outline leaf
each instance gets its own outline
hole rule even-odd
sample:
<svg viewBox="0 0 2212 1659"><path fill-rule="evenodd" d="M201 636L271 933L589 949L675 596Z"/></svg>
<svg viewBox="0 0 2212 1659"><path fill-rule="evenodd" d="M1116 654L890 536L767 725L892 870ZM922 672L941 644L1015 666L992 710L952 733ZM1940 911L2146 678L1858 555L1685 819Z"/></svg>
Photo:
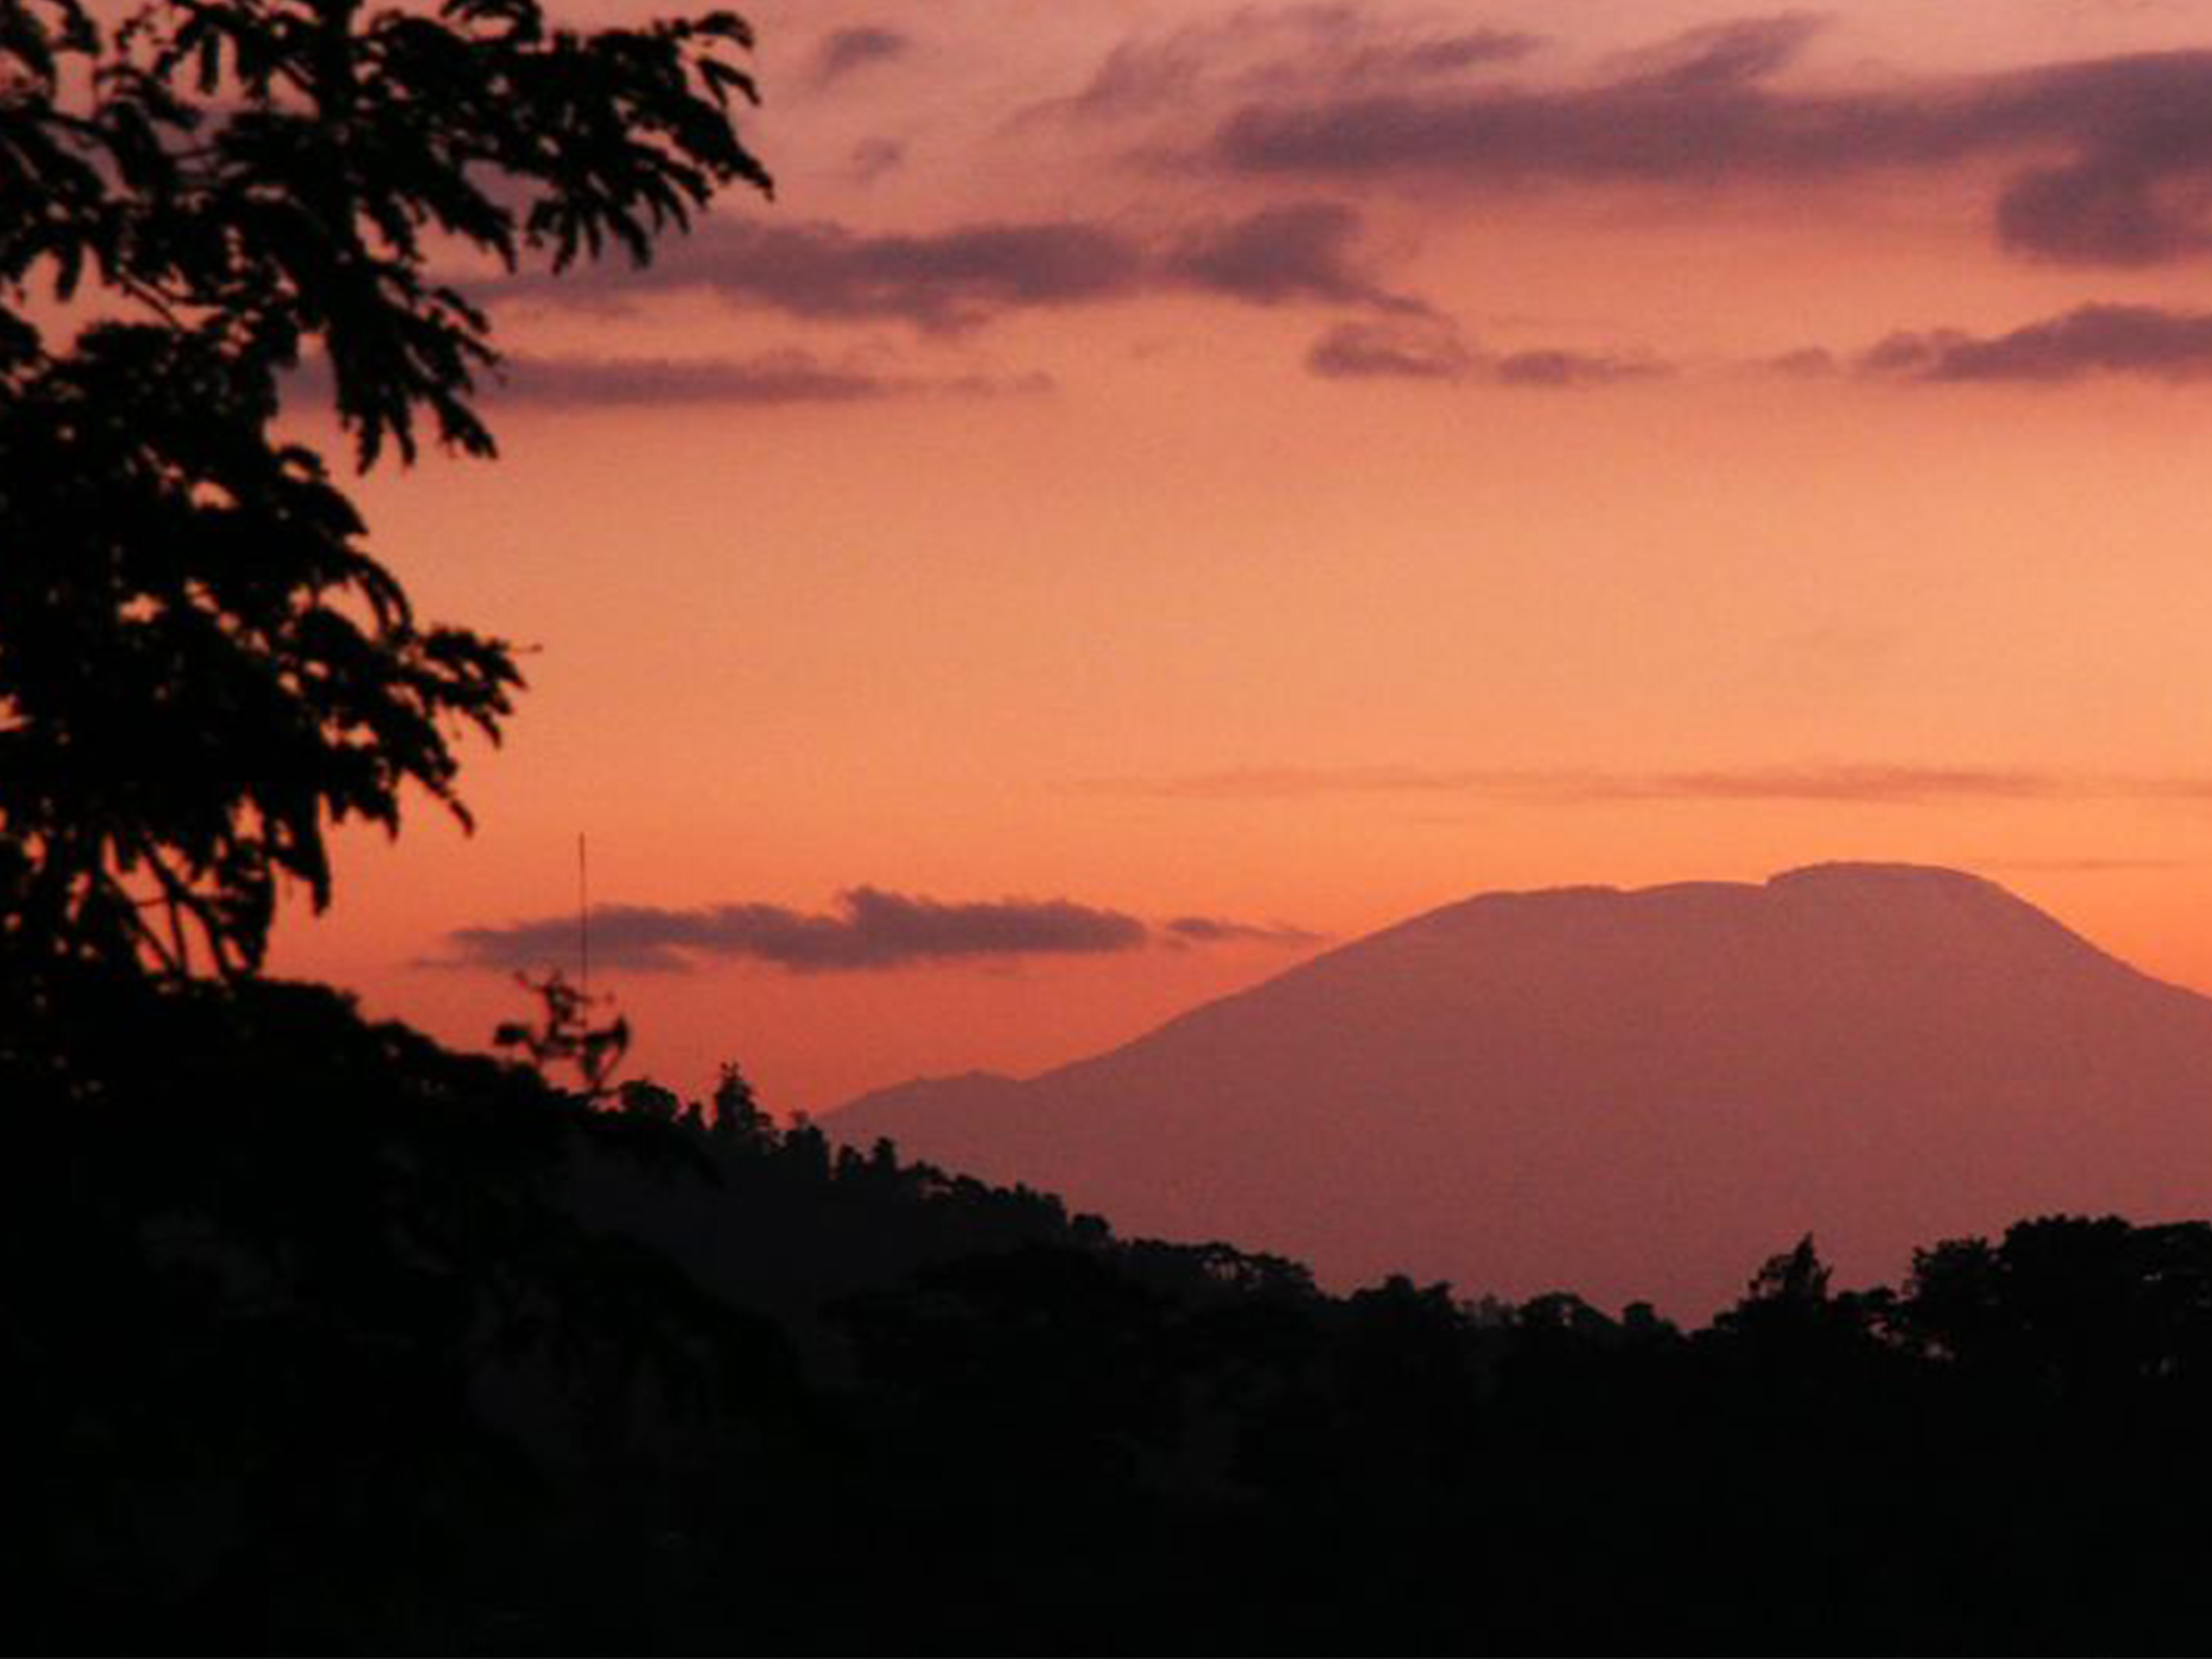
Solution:
<svg viewBox="0 0 2212 1659"><path fill-rule="evenodd" d="M476 410L476 372L496 362L489 317L461 292L433 281L427 246L550 254L556 269L618 249L639 264L721 185L768 181L728 122L728 92L753 88L709 43L750 44L734 16L593 33L548 29L537 0L445 0L435 15L264 0L160 0L105 35L73 0L35 18L16 0L0 0L0 51L29 69L9 86L0 279L50 275L57 295L105 318L54 355L28 321L0 313L0 851L22 855L0 897L35 957L174 976L257 970L286 883L329 901L327 824L358 817L397 831L403 797L418 790L468 823L457 788L461 728L498 739L522 680L508 644L460 627L419 626L402 586L369 554L361 518L314 449L272 432L302 364L318 365L359 469L415 459L423 423L448 448L489 458L496 439ZM582 1001L562 1001L570 1053L611 1068L629 1040L625 1022L589 1032ZM87 111L65 118L52 102L60 79L83 88Z"/></svg>

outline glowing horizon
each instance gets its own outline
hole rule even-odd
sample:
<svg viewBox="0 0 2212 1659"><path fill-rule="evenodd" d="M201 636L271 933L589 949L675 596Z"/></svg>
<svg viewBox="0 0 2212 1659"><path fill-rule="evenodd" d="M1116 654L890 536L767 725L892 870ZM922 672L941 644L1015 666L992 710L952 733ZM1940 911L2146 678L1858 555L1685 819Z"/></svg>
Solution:
<svg viewBox="0 0 2212 1659"><path fill-rule="evenodd" d="M2212 302L2202 297L2212 110L2212 6L1839 4L1818 22L1678 4L1260 9L1136 3L1017 16L961 0L915 23L864 5L755 5L767 105L750 130L779 177L774 207L733 200L644 277L488 289L513 373L486 402L504 459L372 479L364 494L378 542L423 608L542 647L507 749L469 748L462 786L483 828L461 842L420 805L397 847L346 836L332 914L287 919L274 966L359 988L370 1005L474 1046L518 1001L501 973L437 968L459 934L569 914L575 834L589 833L600 903L806 930L859 889L960 907L1052 900L1150 931L1129 949L946 951L838 968L735 949L597 975L641 1029L636 1065L692 1092L729 1056L785 1111L933 1071L1038 1069L1112 1044L1319 947L1489 888L1752 878L1837 856L1936 863L1987 874L2150 973L2212 987L2203 624L2212 618L2212 527L2192 428L2212 415ZM1157 930L1194 917L1228 925L1169 945Z"/></svg>

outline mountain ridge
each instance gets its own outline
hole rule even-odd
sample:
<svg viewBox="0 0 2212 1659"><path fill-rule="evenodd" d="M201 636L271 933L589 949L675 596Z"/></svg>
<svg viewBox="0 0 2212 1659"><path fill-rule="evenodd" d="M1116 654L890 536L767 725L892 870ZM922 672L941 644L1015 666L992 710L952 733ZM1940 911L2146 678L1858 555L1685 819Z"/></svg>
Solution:
<svg viewBox="0 0 2212 1659"><path fill-rule="evenodd" d="M1477 893L1334 948L1257 985L1187 1011L1127 1044L1032 1077L919 1080L860 1096L822 1120L833 1136L890 1135L911 1153L991 1178L1051 1187L1128 1230L1210 1237L1300 1256L1339 1283L1400 1269L1516 1298L1563 1286L1699 1312L1739 1291L1743 1266L1808 1230L1821 1233L1847 1273L1894 1274L1911 1239L2000 1225L2014 1212L2100 1207L2178 1211L2211 1166L2212 1001L2147 976L1993 881L1941 867L1867 862L1801 866L1764 880Z"/></svg>

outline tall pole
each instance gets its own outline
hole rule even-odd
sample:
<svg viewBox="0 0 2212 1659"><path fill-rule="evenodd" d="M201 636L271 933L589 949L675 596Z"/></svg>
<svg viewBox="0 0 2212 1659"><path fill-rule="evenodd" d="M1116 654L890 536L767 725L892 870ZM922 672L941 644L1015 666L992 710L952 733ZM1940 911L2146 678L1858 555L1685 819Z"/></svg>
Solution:
<svg viewBox="0 0 2212 1659"><path fill-rule="evenodd" d="M590 941L588 918L588 878L587 842L585 834L580 831L577 839L579 899L580 989L588 996L590 969Z"/></svg>

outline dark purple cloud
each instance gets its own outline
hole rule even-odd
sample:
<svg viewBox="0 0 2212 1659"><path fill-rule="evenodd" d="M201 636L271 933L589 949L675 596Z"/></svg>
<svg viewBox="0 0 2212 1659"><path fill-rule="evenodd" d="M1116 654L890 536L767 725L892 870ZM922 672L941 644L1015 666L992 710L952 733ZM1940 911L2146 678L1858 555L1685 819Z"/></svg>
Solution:
<svg viewBox="0 0 2212 1659"><path fill-rule="evenodd" d="M893 29L874 25L836 29L823 39L815 55L811 77L817 87L826 86L861 69L903 56L912 45L907 36Z"/></svg>
<svg viewBox="0 0 2212 1659"><path fill-rule="evenodd" d="M1207 918L1185 917L1156 928L1136 917L1063 899L946 902L862 886L842 893L830 912L807 912L777 905L748 903L685 909L620 905L594 906L589 918L594 963L632 971L687 971L702 962L721 959L754 960L799 973L879 970L968 961L1128 952L1165 943L1182 945L1251 940L1302 944L1313 938L1292 928L1256 927ZM531 970L570 958L578 948L578 921L566 916L456 931L447 937L458 955L454 965Z"/></svg>
<svg viewBox="0 0 2212 1659"><path fill-rule="evenodd" d="M1880 342L1859 360L1862 372L1931 382L2007 381L2056 384L2101 375L2124 375L2174 382L2212 379L2212 312L2183 312L2139 305L2095 304L1989 337L1951 330L1897 334Z"/></svg>
<svg viewBox="0 0 2212 1659"><path fill-rule="evenodd" d="M1541 43L1538 37L1522 33L1482 28L1453 34L1379 41L1358 47L1312 66L1315 73L1333 73L1342 80L1358 83L1378 81L1401 86L1408 81L1445 78L1527 56ZM1262 70L1261 79L1291 79L1277 71Z"/></svg>
<svg viewBox="0 0 2212 1659"><path fill-rule="evenodd" d="M1616 84L1658 87L1681 92L1741 86L1765 79L1786 67L1828 20L1819 14L1795 12L1732 20L1695 28L1656 45L1622 54L1616 61Z"/></svg>
<svg viewBox="0 0 2212 1659"><path fill-rule="evenodd" d="M1541 42L1532 35L1484 27L1440 31L1357 3L1318 3L1239 10L1227 17L1185 25L1162 35L1135 37L1116 45L1075 92L1033 105L1016 119L1017 127L1045 119L1094 125L1163 115L1187 114L1224 95L1338 91L1375 85L1399 86L1456 79L1471 72L1525 57Z"/></svg>
<svg viewBox="0 0 2212 1659"><path fill-rule="evenodd" d="M792 351L728 360L601 359L518 356L506 358L493 395L505 402L554 406L647 405L712 403L770 404L852 402L900 394L913 389L913 383L892 380L874 373L829 365L806 353Z"/></svg>
<svg viewBox="0 0 2212 1659"><path fill-rule="evenodd" d="M1419 302L1387 293L1357 267L1356 255L1363 223L1355 210L1338 203L1317 202L1266 207L1247 216L1206 226L1185 235L1167 252L1160 269L1166 278L1253 303L1274 304L1292 301L1319 301L1402 310L1420 310Z"/></svg>
<svg viewBox="0 0 2212 1659"><path fill-rule="evenodd" d="M971 327L1007 311L1095 303L1165 290L1197 290L1254 304L1307 300L1410 311L1419 302L1386 291L1357 268L1360 217L1339 203L1308 202L1262 207L1243 217L1205 221L1164 238L1084 220L982 221L924 232L868 234L825 220L788 225L743 219L715 220L670 245L654 264L640 270L603 265L555 276L535 272L494 284L488 294L586 307L656 290L703 289L734 304L760 306L803 318L840 321L894 320L938 332Z"/></svg>
<svg viewBox="0 0 2212 1659"><path fill-rule="evenodd" d="M979 222L925 233L869 235L823 221L785 225L736 219L709 223L641 272L607 271L602 286L627 291L702 288L733 302L760 305L810 319L896 318L925 328L943 329L970 325L1001 310L1092 302L1128 291L1147 274L1143 250L1120 232L1079 221ZM566 277L543 290L549 298L581 295L603 283L576 284Z"/></svg>
<svg viewBox="0 0 2212 1659"><path fill-rule="evenodd" d="M2066 160L2029 168L2011 180L1999 200L1997 222L2004 243L2016 250L2062 263L2145 265L2212 249L2212 219L2207 219L2207 186L2212 184L2212 51L2185 51L2090 61L2034 72L1996 84L1982 102L1993 126L2023 128L2036 139L2060 141L2073 151Z"/></svg>
<svg viewBox="0 0 2212 1659"><path fill-rule="evenodd" d="M1316 340L1306 355L1308 371L1325 378L1403 378L1454 382L1470 377L1477 367L1477 359L1449 325L1430 320L1350 322L1334 325Z"/></svg>
<svg viewBox="0 0 2212 1659"><path fill-rule="evenodd" d="M1209 145L1215 160L1249 175L1376 183L1399 180L1489 190L1509 185L1807 183L1895 169L1944 170L1975 164L2011 165L1993 214L1999 238L2014 251L2060 262L2136 265L2212 249L2212 52L2192 50L2066 62L2020 71L1864 91L1801 90L1773 84L1816 27L1812 19L1792 14L1700 29L1619 62L1596 83L1562 87L1406 86L1248 99L1220 122Z"/></svg>
<svg viewBox="0 0 2212 1659"><path fill-rule="evenodd" d="M1479 185L1535 181L1716 181L1731 177L1841 173L1873 163L1878 151L1891 160L1955 159L1973 150L1971 140L1894 95L1833 96L1776 93L1760 85L1802 41L1802 30L1777 29L1772 21L1698 34L1637 55L1614 77L1593 86L1534 90L1520 87L1375 92L1342 98L1251 103L1232 113L1216 136L1218 156L1249 172L1348 177L1426 175ZM1910 117L1885 128L1883 116Z"/></svg>
<svg viewBox="0 0 2212 1659"><path fill-rule="evenodd" d="M488 388L490 395L504 402L554 407L661 406L700 404L775 405L849 403L928 394L976 396L1034 392L1050 389L1050 378L1038 374L1002 379L982 376L935 378L889 374L870 368L839 365L800 350L782 350L740 359L694 360L513 356L503 359L499 380Z"/></svg>
<svg viewBox="0 0 2212 1659"><path fill-rule="evenodd" d="M1446 319L1424 317L1340 323L1324 333L1309 349L1306 361L1310 372L1331 379L1394 378L1452 383L1482 381L1515 388L1571 389L1656 378L1671 372L1668 365L1652 358L1546 347L1492 357L1476 351Z"/></svg>
<svg viewBox="0 0 2212 1659"><path fill-rule="evenodd" d="M1555 348L1521 351L1498 358L1491 366L1491 373L1501 385L1543 389L1565 389L1663 378L1671 372L1668 365L1649 358L1590 353Z"/></svg>

